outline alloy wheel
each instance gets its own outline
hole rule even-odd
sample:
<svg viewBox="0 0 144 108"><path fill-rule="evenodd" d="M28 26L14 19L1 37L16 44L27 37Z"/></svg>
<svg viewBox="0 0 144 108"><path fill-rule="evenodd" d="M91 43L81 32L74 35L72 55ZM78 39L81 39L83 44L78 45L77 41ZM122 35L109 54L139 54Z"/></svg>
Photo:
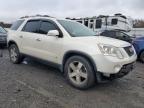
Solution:
<svg viewBox="0 0 144 108"><path fill-rule="evenodd" d="M85 83L87 81L88 77L87 70L83 63L82 63L78 61L73 61L75 62L70 63L68 69L68 73L70 80L74 83L79 85Z"/></svg>
<svg viewBox="0 0 144 108"><path fill-rule="evenodd" d="M16 48L12 47L10 50L10 56L12 61L15 62L17 59L18 53L17 55Z"/></svg>

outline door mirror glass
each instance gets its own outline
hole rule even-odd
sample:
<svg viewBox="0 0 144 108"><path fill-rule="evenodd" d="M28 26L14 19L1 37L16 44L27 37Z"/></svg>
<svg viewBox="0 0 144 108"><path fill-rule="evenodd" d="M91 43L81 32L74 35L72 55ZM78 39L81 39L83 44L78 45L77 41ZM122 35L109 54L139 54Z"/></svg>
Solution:
<svg viewBox="0 0 144 108"><path fill-rule="evenodd" d="M59 31L57 30L50 30L47 35L50 36L59 36Z"/></svg>

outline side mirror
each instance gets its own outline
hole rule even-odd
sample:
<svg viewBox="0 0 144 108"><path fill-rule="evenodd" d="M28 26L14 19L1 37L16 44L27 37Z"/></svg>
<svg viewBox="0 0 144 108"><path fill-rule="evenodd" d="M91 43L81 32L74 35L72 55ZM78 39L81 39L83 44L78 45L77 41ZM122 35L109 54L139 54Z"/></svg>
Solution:
<svg viewBox="0 0 144 108"><path fill-rule="evenodd" d="M59 36L60 35L58 30L50 30L47 35L50 36Z"/></svg>

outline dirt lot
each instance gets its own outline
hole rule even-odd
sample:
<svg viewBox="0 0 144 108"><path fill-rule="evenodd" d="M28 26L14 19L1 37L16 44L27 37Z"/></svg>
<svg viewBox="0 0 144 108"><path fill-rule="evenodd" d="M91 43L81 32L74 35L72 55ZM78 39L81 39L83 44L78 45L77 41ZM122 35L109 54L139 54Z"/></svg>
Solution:
<svg viewBox="0 0 144 108"><path fill-rule="evenodd" d="M128 75L125 77L116 81L96 85L95 87L85 91L81 91L73 88L67 84L64 78L62 73L55 69L47 66L35 61L28 59L28 64L23 63L19 65L15 65L9 62L8 52L5 49L4 53L4 57L0 59L0 108L144 108L144 64L138 63L136 65L136 69Z"/></svg>

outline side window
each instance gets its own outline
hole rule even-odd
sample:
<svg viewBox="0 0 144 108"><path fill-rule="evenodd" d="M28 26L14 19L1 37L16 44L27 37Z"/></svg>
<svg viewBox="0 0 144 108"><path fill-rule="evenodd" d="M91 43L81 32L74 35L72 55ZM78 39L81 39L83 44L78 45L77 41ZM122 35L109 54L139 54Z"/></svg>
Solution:
<svg viewBox="0 0 144 108"><path fill-rule="evenodd" d="M112 37L116 36L115 35L115 32L111 31L106 31L100 34L103 36Z"/></svg>
<svg viewBox="0 0 144 108"><path fill-rule="evenodd" d="M111 25L112 24L113 25L117 25L118 21L118 19L112 19Z"/></svg>
<svg viewBox="0 0 144 108"><path fill-rule="evenodd" d="M32 21L28 21L23 29L23 31L35 33L38 33L40 24L40 21L38 20L34 20Z"/></svg>
<svg viewBox="0 0 144 108"><path fill-rule="evenodd" d="M116 32L116 37L122 37L122 34L120 32Z"/></svg>
<svg viewBox="0 0 144 108"><path fill-rule="evenodd" d="M114 31L110 31L109 33L109 37L115 37L116 36L116 32Z"/></svg>
<svg viewBox="0 0 144 108"><path fill-rule="evenodd" d="M84 25L88 27L88 20L85 20L84 23Z"/></svg>
<svg viewBox="0 0 144 108"><path fill-rule="evenodd" d="M95 28L101 28L102 26L102 20L101 19L97 19L96 22Z"/></svg>
<svg viewBox="0 0 144 108"><path fill-rule="evenodd" d="M52 23L47 21L42 21L39 32L41 34L47 34L49 32L47 31L53 30L57 30L56 26Z"/></svg>
<svg viewBox="0 0 144 108"><path fill-rule="evenodd" d="M10 29L13 30L17 30L24 21L25 20L19 20L15 22L14 22L11 27Z"/></svg>

